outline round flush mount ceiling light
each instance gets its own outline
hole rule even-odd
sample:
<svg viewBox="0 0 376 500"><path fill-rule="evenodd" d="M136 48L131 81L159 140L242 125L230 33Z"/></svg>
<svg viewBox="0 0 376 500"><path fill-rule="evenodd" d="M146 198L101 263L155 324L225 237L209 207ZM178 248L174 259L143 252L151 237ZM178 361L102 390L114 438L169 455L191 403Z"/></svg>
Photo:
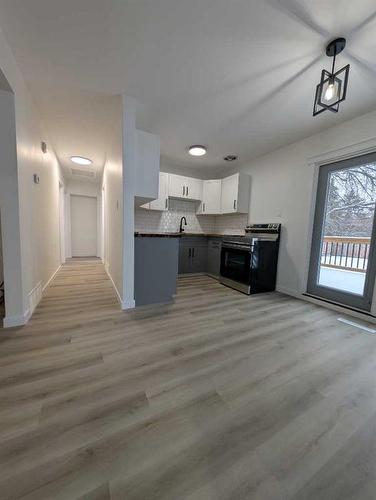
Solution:
<svg viewBox="0 0 376 500"><path fill-rule="evenodd" d="M189 147L189 153L191 156L200 157L206 155L207 151L207 149L205 146L199 145L194 145Z"/></svg>
<svg viewBox="0 0 376 500"><path fill-rule="evenodd" d="M238 158L238 156L237 155L233 155L231 154L224 157L224 159L225 161L230 162L236 161Z"/></svg>
<svg viewBox="0 0 376 500"><path fill-rule="evenodd" d="M84 157L78 156L73 156L70 158L73 163L80 165L90 165L93 163L92 160L89 159Z"/></svg>

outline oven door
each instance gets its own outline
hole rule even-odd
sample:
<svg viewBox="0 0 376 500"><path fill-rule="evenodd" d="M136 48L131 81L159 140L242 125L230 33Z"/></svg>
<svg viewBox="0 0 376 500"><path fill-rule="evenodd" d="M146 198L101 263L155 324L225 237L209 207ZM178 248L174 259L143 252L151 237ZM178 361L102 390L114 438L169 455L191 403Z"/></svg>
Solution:
<svg viewBox="0 0 376 500"><path fill-rule="evenodd" d="M221 264L220 273L223 278L245 285L249 288L250 282L250 273L251 253L250 248L242 248L223 245L221 252Z"/></svg>

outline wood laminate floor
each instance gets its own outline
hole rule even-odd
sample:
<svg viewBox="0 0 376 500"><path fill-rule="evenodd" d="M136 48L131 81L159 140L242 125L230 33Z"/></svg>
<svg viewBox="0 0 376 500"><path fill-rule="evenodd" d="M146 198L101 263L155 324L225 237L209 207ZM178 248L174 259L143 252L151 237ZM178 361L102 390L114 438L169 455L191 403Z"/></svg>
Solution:
<svg viewBox="0 0 376 500"><path fill-rule="evenodd" d="M248 297L225 287L206 276L180 279L176 303L166 306L150 307L126 313L120 310L110 283L99 260L78 260L69 262L60 270L29 324L23 329L0 330L0 499L5 500L136 500L375 500L376 493L376 337L337 321L337 315L325 309L275 293Z"/></svg>

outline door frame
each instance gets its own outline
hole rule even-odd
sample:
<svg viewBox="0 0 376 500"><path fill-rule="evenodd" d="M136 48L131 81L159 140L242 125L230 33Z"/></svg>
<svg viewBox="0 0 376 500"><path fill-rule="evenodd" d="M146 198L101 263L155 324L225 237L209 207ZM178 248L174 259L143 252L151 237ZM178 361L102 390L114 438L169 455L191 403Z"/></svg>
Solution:
<svg viewBox="0 0 376 500"><path fill-rule="evenodd" d="M104 183L101 188L102 192L101 197L101 258L105 266L106 270L108 270L109 262L109 249L108 226L107 193L106 186Z"/></svg>
<svg viewBox="0 0 376 500"><path fill-rule="evenodd" d="M306 157L306 167L313 169L309 214L307 229L305 235L307 245L305 248L304 273L299 288L300 292L299 296L304 295L315 300L315 297L307 293L307 288L311 249L311 245L313 229L316 201L318 178L320 166L342 160L376 152L376 137L370 137L370 138L347 145L328 150L319 154ZM370 315L376 317L376 286L375 288L372 303ZM333 303L334 306L340 306L342 305ZM363 311L359 311L363 314L367 314Z"/></svg>
<svg viewBox="0 0 376 500"><path fill-rule="evenodd" d="M370 254L364 290L364 294L362 296L320 285L317 282L321 259L320 257L321 253L322 235L327 197L329 176L334 171L353 167L359 164L359 160L363 163L372 162L376 162L376 152L353 156L353 157L337 161L326 164L320 166L316 186L315 209L311 238L311 242L309 254L309 264L307 280L307 294L314 296L369 313L372 307L373 297L375 292L376 270L376 256L374 252ZM375 209L370 246L374 249L376 245L376 211Z"/></svg>
<svg viewBox="0 0 376 500"><path fill-rule="evenodd" d="M65 212L66 214L65 205L65 197L66 199L65 187L63 183L59 180L59 231L60 253L60 263L63 264L66 262L66 254L65 221Z"/></svg>

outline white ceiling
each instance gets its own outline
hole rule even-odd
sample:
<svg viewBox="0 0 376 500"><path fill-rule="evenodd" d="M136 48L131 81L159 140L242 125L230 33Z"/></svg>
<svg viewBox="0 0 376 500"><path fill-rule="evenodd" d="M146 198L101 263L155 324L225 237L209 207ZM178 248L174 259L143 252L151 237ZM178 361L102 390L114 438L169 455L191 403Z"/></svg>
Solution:
<svg viewBox="0 0 376 500"><path fill-rule="evenodd" d="M207 176L231 167L221 160L225 154L236 153L241 163L376 107L376 6L374 0L279 0L27 0L0 0L0 24L42 113L58 156L65 165L69 165L69 156L76 154L92 158L97 168L102 169L108 145L114 108L117 104L116 95L124 93L139 99L138 127L160 135L163 161L169 164L197 169ZM330 60L323 54L326 43L336 36L347 36L349 45L338 60L338 67L351 63L348 98L341 106L338 115L328 112L312 118L314 90L323 67L330 68ZM185 148L194 142L208 145L209 154L204 159L190 159Z"/></svg>

